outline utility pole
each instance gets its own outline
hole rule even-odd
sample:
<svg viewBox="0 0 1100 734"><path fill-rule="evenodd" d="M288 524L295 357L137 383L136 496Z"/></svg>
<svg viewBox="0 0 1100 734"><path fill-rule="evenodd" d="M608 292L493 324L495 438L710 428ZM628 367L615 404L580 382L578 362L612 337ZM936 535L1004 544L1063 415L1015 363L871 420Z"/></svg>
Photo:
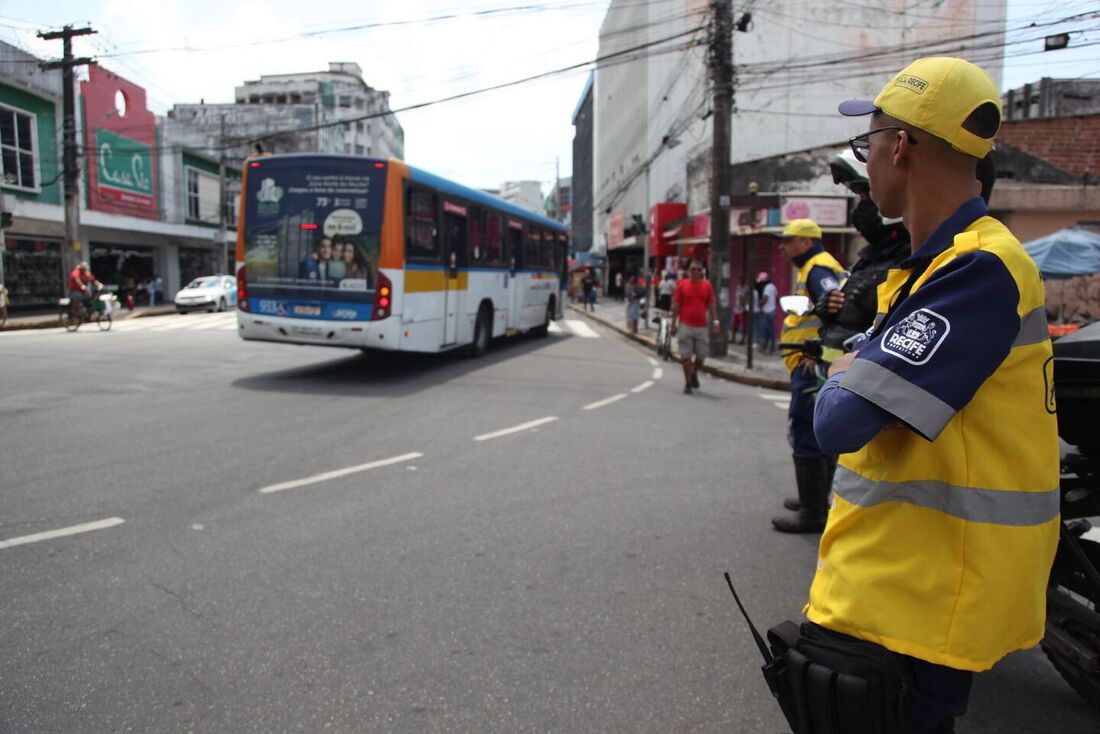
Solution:
<svg viewBox="0 0 1100 734"><path fill-rule="evenodd" d="M220 117L219 152L219 207L218 246L221 251L219 256L223 258L223 265L226 269L225 273L234 274L235 269L230 266L229 248L226 239L227 222L226 209L226 168L225 115L223 112Z"/></svg>
<svg viewBox="0 0 1100 734"><path fill-rule="evenodd" d="M75 97L74 93L75 67L92 63L90 57L74 58L72 52L72 38L97 33L89 27L74 29L72 25L65 25L61 31L36 34L44 40L63 39L63 56L61 61L39 63L43 70L61 68L63 83L63 171L65 206L65 228L68 257L69 261L83 259L83 244L80 239L79 179L80 171L77 153Z"/></svg>
<svg viewBox="0 0 1100 734"><path fill-rule="evenodd" d="M728 264L728 253L730 245L729 211L730 205L730 138L733 78L732 37L732 0L711 0L712 21L709 54L710 75L713 86L713 119L710 221L710 278L719 306L720 331L718 337L711 340L711 356L721 356L726 354L729 338L726 309L722 308L720 296L724 262Z"/></svg>

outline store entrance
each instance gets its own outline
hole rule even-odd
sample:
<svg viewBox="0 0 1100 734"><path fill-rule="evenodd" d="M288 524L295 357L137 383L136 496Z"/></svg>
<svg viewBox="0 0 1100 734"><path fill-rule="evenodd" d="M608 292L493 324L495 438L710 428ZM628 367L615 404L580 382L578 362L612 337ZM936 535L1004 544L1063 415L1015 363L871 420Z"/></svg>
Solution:
<svg viewBox="0 0 1100 734"><path fill-rule="evenodd" d="M123 303L127 303L127 297L133 295L134 303L146 306L149 302L148 282L156 277L155 266L155 248L139 246L92 243L90 265L93 273L103 284L117 286L119 298Z"/></svg>

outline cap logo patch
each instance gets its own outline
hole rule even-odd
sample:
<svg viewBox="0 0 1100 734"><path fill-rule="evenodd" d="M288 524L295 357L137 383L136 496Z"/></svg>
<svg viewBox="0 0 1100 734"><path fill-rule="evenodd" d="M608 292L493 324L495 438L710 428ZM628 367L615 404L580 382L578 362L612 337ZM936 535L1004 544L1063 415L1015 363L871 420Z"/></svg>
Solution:
<svg viewBox="0 0 1100 734"><path fill-rule="evenodd" d="M899 86L914 92L919 95L924 93L928 86L928 82L921 78L912 75L904 74L899 74L894 81L894 86Z"/></svg>
<svg viewBox="0 0 1100 734"><path fill-rule="evenodd" d="M945 317L927 309L919 309L887 330L883 336L880 349L914 365L921 365L928 362L950 331L950 323Z"/></svg>

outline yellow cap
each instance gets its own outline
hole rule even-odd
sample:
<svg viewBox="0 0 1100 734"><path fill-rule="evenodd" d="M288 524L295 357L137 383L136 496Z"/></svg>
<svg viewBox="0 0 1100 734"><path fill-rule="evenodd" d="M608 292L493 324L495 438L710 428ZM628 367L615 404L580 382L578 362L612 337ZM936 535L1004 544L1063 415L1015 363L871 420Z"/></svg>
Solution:
<svg viewBox="0 0 1100 734"><path fill-rule="evenodd" d="M929 57L916 60L891 79L873 101L850 100L840 104L839 111L846 115L863 115L879 110L888 115L941 138L958 150L980 159L990 152L1001 121L1000 95L992 78L984 69L964 59L949 57ZM996 111L968 130L962 126L978 108L991 103Z"/></svg>
<svg viewBox="0 0 1100 734"><path fill-rule="evenodd" d="M811 219L805 218L803 219L795 219L788 222L779 236L784 238L791 237L807 237L815 239L822 239L822 231L818 224Z"/></svg>

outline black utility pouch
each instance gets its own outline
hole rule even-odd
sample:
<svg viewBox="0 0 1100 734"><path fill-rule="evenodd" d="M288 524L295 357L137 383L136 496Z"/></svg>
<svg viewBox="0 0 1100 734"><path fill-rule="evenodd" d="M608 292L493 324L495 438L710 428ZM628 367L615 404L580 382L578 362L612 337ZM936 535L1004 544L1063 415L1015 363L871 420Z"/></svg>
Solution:
<svg viewBox="0 0 1100 734"><path fill-rule="evenodd" d="M797 724L792 724L798 734L909 734L904 675L898 658L880 645L831 631L809 622L797 627L791 622L784 622L767 632L775 656L786 660L787 685L795 701Z"/></svg>
<svg viewBox="0 0 1100 734"><path fill-rule="evenodd" d="M799 626L789 620L767 630L767 647L760 637L740 601L727 574L727 581L765 660L764 676L794 734L910 734L905 678L898 657L879 645L834 632L810 623Z"/></svg>

